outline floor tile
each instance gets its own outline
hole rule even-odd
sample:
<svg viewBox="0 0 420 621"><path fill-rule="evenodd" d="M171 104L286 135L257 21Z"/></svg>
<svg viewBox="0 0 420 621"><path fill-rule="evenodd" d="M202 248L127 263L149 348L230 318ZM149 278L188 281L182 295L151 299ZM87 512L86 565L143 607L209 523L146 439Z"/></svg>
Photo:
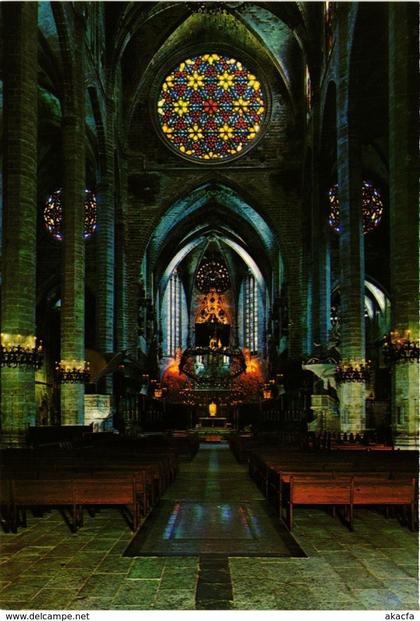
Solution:
<svg viewBox="0 0 420 621"><path fill-rule="evenodd" d="M355 610L405 609L418 611L418 536L393 519L387 520L378 512L362 509L357 512L356 531L352 533L337 519L316 508L297 507L294 536L309 558L271 557L258 554L258 545L254 557L232 556L228 558L221 551L216 555L217 542L200 556L163 556L121 557L133 537L118 509L104 509L92 517L86 514L84 527L76 533L70 533L60 514L52 511L38 518L28 514L29 526L15 534L0 533L0 604L3 609L15 609L128 610ZM210 502L226 508L214 512L215 520L211 532L215 535L224 518L228 499L237 502L247 499L260 504L263 497L247 475L245 466L237 464L228 450L220 446L201 449L193 462L181 464L180 476L164 498L190 500L194 494L203 507ZM195 543L178 541L180 548L193 553ZM190 517L183 525L189 533L198 532L196 526L189 524ZM241 532L248 533L249 523Z"/></svg>

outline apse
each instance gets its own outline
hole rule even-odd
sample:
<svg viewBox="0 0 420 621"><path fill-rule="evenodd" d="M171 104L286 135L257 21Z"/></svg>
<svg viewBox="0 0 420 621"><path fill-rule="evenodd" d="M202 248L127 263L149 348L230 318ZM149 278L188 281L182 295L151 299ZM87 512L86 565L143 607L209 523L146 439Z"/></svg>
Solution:
<svg viewBox="0 0 420 621"><path fill-rule="evenodd" d="M187 234L184 239L185 251L179 250L176 257L169 261L171 272L167 275L168 267L162 275L163 287L162 304L160 312L160 332L162 336L161 380L170 382L175 370L182 379L178 387L178 393L171 391L171 398L176 401L184 402L193 398L227 402L237 397L237 390L247 372L251 372L245 358L254 360L254 367L260 371L265 347L266 319L265 300L269 293L260 269L246 249L228 240L226 228L223 232L213 229L195 230L196 240L191 240Z"/></svg>

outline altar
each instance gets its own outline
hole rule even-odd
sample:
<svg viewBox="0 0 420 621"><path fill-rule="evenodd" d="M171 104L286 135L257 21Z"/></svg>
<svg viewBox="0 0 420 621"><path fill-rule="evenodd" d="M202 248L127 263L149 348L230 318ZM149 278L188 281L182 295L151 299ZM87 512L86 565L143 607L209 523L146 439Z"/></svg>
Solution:
<svg viewBox="0 0 420 621"><path fill-rule="evenodd" d="M199 422L201 426L201 427L205 427L210 428L208 427L217 428L225 428L227 423L227 418L225 417L217 417L214 416L210 417L199 417Z"/></svg>

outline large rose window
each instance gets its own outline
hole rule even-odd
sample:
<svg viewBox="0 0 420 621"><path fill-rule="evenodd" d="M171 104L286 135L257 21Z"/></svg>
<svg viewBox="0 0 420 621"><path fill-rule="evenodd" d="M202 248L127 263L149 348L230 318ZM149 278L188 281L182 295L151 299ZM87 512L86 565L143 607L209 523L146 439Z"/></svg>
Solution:
<svg viewBox="0 0 420 621"><path fill-rule="evenodd" d="M164 79L160 92L157 105L159 123L165 139L179 154L194 160L227 160L240 154L254 143L261 130L261 126L266 116L266 99L260 82L257 77L246 68L242 62L221 54L210 53L191 57L183 61Z"/></svg>

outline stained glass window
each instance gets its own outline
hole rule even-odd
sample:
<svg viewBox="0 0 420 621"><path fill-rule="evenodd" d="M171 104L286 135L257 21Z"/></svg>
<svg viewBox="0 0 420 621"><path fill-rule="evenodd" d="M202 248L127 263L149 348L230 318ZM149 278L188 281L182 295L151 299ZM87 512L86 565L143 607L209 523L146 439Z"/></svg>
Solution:
<svg viewBox="0 0 420 621"><path fill-rule="evenodd" d="M309 68L306 64L305 69L305 95L307 107L307 111L310 111L312 106L312 87L310 73Z"/></svg>
<svg viewBox="0 0 420 621"><path fill-rule="evenodd" d="M166 340L165 355L170 356L175 356L177 348L181 347L181 335L182 331L181 316L181 287L182 285L176 270L175 269L170 278L167 286L165 312L166 310Z"/></svg>
<svg viewBox="0 0 420 621"><path fill-rule="evenodd" d="M328 56L333 48L334 38L334 28L335 6L336 3L327 0L324 4L325 28L326 50Z"/></svg>
<svg viewBox="0 0 420 621"><path fill-rule="evenodd" d="M196 279L196 287L203 293L207 293L211 290L214 290L218 293L223 293L230 287L231 283L229 273L224 261L220 258L211 257L203 260L197 272Z"/></svg>
<svg viewBox="0 0 420 621"><path fill-rule="evenodd" d="M62 189L58 189L49 196L44 208L44 222L47 229L54 238L59 241L63 240L62 226L63 218ZM86 188L85 193L84 220L84 239L89 239L94 233L96 229L96 198L94 193Z"/></svg>
<svg viewBox="0 0 420 621"><path fill-rule="evenodd" d="M239 61L224 55L210 53L191 57L180 63L163 81L157 104L157 111L161 129L166 140L177 152L194 160L226 160L239 154L256 140L266 113L265 97L260 81Z"/></svg>
<svg viewBox="0 0 420 621"><path fill-rule="evenodd" d="M244 288L244 336L245 346L249 348L252 354L256 354L258 352L259 342L259 322L258 299L258 285L253 275L250 273L245 277Z"/></svg>
<svg viewBox="0 0 420 621"><path fill-rule="evenodd" d="M380 223L382 218L384 207L381 195L378 189L369 181L364 180L362 184L362 204L363 232L365 234L375 229ZM340 206L338 194L338 187L336 183L330 189L328 193L330 210L329 217L329 224L337 233L341 233L340 216Z"/></svg>

